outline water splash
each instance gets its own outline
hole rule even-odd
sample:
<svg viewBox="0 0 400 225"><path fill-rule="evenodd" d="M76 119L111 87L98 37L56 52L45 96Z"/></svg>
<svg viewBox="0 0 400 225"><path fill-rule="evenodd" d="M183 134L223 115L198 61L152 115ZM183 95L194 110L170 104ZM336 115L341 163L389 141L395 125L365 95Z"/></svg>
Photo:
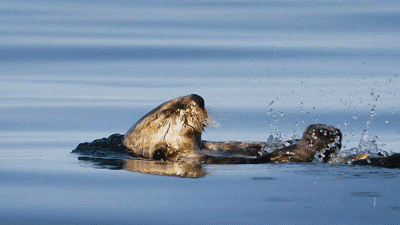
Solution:
<svg viewBox="0 0 400 225"><path fill-rule="evenodd" d="M339 148L337 147L339 146L341 141L340 138L341 137L336 137L332 143L331 143L326 147L319 151L315 153L314 158L312 161L314 163L321 163L325 162L323 160L327 154L330 154L331 160L329 161L334 162L335 162L339 160L340 156L339 156L340 154L341 153ZM336 149L335 152L339 152L339 153L335 153L329 152L329 153L326 151L332 149L334 148Z"/></svg>
<svg viewBox="0 0 400 225"><path fill-rule="evenodd" d="M373 98L373 102L369 117L366 122L366 125L364 129L357 147L355 147L348 149L343 149L333 158L333 162L337 157L337 159L349 157L361 154L368 154L372 157L386 157L392 154L382 149L386 144L378 144L379 138L377 135L372 136L368 134L369 128L373 119L377 114L376 108L380 95L375 95L373 87L370 94ZM355 116L352 117L355 120L359 119Z"/></svg>
<svg viewBox="0 0 400 225"><path fill-rule="evenodd" d="M209 117L206 121L206 124L205 124L207 128L218 128L220 125L217 120L215 116L213 115L212 110L208 109L208 113Z"/></svg>
<svg viewBox="0 0 400 225"><path fill-rule="evenodd" d="M270 153L285 146L281 136L275 137L272 135L270 135L266 143L261 150L261 153Z"/></svg>
<svg viewBox="0 0 400 225"><path fill-rule="evenodd" d="M268 107L270 107L270 112L269 110L268 114L272 114L272 123L271 121L270 126L275 130L275 134L279 139L283 138L281 136L281 132L279 130L276 125L279 120L276 115L273 108L271 107L274 103L275 102L274 100L270 102L267 106ZM282 111L281 114L282 118L285 115Z"/></svg>
<svg viewBox="0 0 400 225"><path fill-rule="evenodd" d="M363 131L362 136L359 143L358 148L359 151L362 152L364 150L363 147L365 143L364 143L367 136L368 130L368 129L373 118L376 114L375 110L376 106L376 104L374 104L372 109L371 110L370 115L367 120L366 124L367 124Z"/></svg>
<svg viewBox="0 0 400 225"><path fill-rule="evenodd" d="M368 130L372 120L375 116L377 113L376 114L376 109L377 103L380 97L380 95L375 96L374 91L374 87L371 91L371 95L374 99L374 104L373 105L366 123L366 127L364 129L357 148L352 148L352 151L356 153L354 154L365 153L369 154L372 156L381 155L379 156L384 156L387 152L383 151L381 147L378 146L377 141L380 139L376 135L372 137L371 138L368 134Z"/></svg>
<svg viewBox="0 0 400 225"><path fill-rule="evenodd" d="M358 148L352 148L352 151L358 153L366 153L373 157L385 157L389 156L393 154L392 152L388 152L382 149L386 145L384 144L378 144L379 138L377 135L372 136L368 135L364 135L360 141Z"/></svg>

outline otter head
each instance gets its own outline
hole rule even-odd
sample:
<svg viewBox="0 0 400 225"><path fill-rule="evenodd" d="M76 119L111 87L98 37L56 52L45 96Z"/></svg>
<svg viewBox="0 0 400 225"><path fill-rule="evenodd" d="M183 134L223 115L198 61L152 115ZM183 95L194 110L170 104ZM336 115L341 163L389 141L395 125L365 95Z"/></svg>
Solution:
<svg viewBox="0 0 400 225"><path fill-rule="evenodd" d="M143 117L124 135L123 144L135 154L148 158L156 160L183 161L197 161L199 157L197 153L201 145L201 134L209 118L204 102L203 98L195 94L180 97L164 103L154 109Z"/></svg>
<svg viewBox="0 0 400 225"><path fill-rule="evenodd" d="M337 153L340 151L342 138L342 134L340 130L328 125L319 124L315 124L307 127L303 135L302 140L304 140L310 149L314 149L317 157L321 158L324 162L328 162L330 158L331 154Z"/></svg>

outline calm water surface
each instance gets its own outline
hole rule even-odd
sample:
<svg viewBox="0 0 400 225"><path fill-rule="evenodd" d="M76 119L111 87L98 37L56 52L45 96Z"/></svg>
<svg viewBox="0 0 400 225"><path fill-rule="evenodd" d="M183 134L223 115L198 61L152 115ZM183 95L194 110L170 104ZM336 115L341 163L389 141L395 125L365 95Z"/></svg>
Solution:
<svg viewBox="0 0 400 225"><path fill-rule="evenodd" d="M400 219L400 170L345 165L299 164L271 165L205 165L206 176L195 179L151 175L121 170L101 169L69 152L80 143L108 136L113 133L124 133L143 115L161 103L179 96L196 93L202 96L210 113L220 126L204 130L203 139L212 141L229 140L266 141L270 134L285 140L300 136L307 125L314 123L328 123L343 131L345 149L357 147L363 134L367 149L400 152L400 79L400 41L400 8L397 1L221 1L74 1L0 1L0 219L2 224L214 224L311 224L396 224Z"/></svg>

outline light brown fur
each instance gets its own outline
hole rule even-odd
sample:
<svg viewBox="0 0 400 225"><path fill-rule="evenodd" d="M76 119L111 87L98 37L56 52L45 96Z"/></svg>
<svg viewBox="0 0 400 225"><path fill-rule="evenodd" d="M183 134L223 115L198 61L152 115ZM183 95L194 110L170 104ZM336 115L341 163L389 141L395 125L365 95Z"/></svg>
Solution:
<svg viewBox="0 0 400 225"><path fill-rule="evenodd" d="M191 161L198 161L200 156L198 154L201 144L201 134L209 118L207 110L204 107L204 100L198 95L193 94L186 96L180 97L164 103L159 106L147 114L136 123L125 135L122 143L135 154L147 158L159 160L180 161L190 162Z"/></svg>

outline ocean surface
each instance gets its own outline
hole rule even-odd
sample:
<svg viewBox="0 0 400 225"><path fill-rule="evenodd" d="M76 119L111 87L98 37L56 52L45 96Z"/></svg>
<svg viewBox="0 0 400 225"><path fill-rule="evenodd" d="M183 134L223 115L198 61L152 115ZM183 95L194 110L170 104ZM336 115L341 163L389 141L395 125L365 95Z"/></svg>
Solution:
<svg viewBox="0 0 400 225"><path fill-rule="evenodd" d="M195 1L137 1L55 0L51 1L0 1L0 224L397 224L400 219L400 170L374 167L316 163L302 164L228 165L203 165L206 176L197 179L145 174L98 166L78 159L77 155L70 153L78 144L118 133L124 133L142 116L160 104L177 97L195 93L203 97L207 108L217 126L205 129L202 139L212 141L266 141L270 135L285 140L301 137L305 128L312 123L330 124L342 130L344 151L399 153L400 149L400 6L397 1L298 1L294 0L278 1L203 0Z"/></svg>

